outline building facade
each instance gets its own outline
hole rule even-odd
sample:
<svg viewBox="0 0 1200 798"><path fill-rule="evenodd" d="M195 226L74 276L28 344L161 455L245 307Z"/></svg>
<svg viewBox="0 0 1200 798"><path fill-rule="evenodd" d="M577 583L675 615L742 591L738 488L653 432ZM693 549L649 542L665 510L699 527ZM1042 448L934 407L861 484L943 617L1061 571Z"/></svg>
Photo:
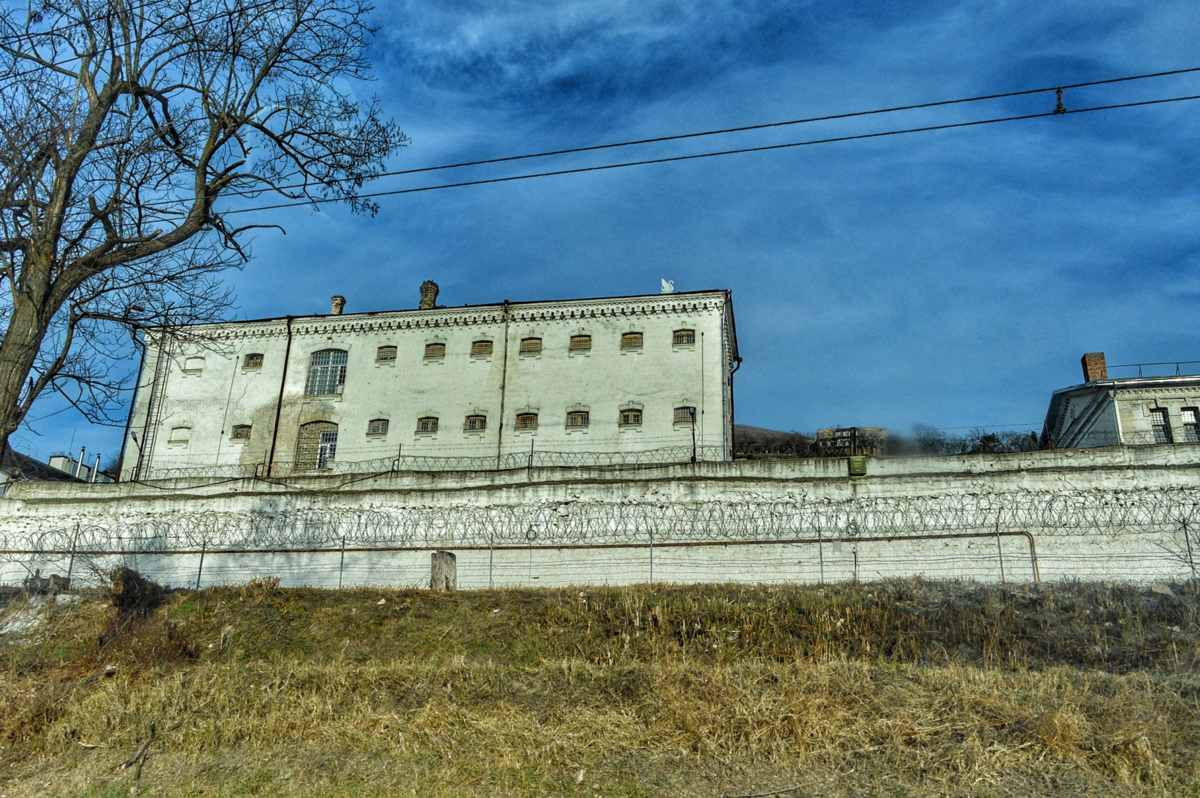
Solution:
<svg viewBox="0 0 1200 798"><path fill-rule="evenodd" d="M709 291L595 299L494 304L453 308L435 306L436 285L422 285L422 306L415 310L344 314L345 299L335 296L330 315L293 317L147 331L143 363L122 459L122 479L148 479L190 475L281 475L398 469L467 470L537 466L731 459L732 454L733 376L739 360L730 292Z"/></svg>
<svg viewBox="0 0 1200 798"><path fill-rule="evenodd" d="M1123 378L1109 378L1104 353L1087 353L1082 359L1084 383L1055 391L1052 397L1042 432L1042 445L1046 448L1078 448L1121 445L1187 443L1200 443L1200 374L1178 374L1170 376L1139 376Z"/></svg>

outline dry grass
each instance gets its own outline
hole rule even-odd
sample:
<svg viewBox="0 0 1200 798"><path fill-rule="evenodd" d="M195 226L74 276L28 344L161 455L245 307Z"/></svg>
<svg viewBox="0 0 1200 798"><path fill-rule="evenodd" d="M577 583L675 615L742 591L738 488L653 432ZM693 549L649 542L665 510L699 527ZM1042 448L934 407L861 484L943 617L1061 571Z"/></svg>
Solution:
<svg viewBox="0 0 1200 798"><path fill-rule="evenodd" d="M139 787L144 796L734 795L802 783L804 795L1200 795L1200 631L1197 586L1173 586L1173 594L1081 584L1020 593L963 584L907 581L819 588L722 586L481 592L441 595L417 591L281 590L274 584L170 593L158 611L113 630L116 613L98 595L69 606L50 604L40 629L0 649L0 795L111 796L130 794L131 772L117 769L156 726Z"/></svg>

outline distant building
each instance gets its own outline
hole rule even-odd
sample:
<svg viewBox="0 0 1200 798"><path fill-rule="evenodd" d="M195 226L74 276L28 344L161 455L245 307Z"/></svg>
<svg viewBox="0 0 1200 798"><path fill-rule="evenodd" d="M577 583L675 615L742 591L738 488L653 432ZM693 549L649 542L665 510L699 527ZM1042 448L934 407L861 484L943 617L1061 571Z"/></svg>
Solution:
<svg viewBox="0 0 1200 798"><path fill-rule="evenodd" d="M884 455L887 439L887 432L886 428L864 427L852 427L848 428L818 429L816 444L818 455L822 457L876 456Z"/></svg>
<svg viewBox="0 0 1200 798"><path fill-rule="evenodd" d="M344 315L345 298L333 297L331 314L202 325L172 331L150 330L122 462L124 480L190 475L269 475L388 470L394 461L419 470L479 470L537 465L592 465L732 459L733 437L733 373L739 360L730 292L724 290L451 307L436 306L437 285L423 284L419 308Z"/></svg>
<svg viewBox="0 0 1200 798"><path fill-rule="evenodd" d="M1184 363L1133 364L1114 368L1138 369L1137 377L1110 378L1104 353L1088 353L1081 358L1084 383L1055 391L1052 396L1042 432L1043 448L1079 448L1122 445L1200 443L1200 374L1182 374ZM1163 366L1175 369L1175 375L1143 376L1144 369Z"/></svg>
<svg viewBox="0 0 1200 798"><path fill-rule="evenodd" d="M109 482L113 481L109 476L99 471L97 467L99 460L93 465L82 464L73 457L62 455L54 455L49 460L50 466L87 482Z"/></svg>
<svg viewBox="0 0 1200 798"><path fill-rule="evenodd" d="M10 448L6 448L0 467L0 484L24 480L41 481L65 481L78 482L83 481L57 468L15 451Z"/></svg>

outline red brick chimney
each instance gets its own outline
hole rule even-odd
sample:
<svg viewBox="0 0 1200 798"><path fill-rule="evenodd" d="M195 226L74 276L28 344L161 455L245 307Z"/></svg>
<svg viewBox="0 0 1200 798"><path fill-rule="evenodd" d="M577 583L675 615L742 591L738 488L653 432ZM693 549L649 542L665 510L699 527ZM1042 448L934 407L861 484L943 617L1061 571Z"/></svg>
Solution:
<svg viewBox="0 0 1200 798"><path fill-rule="evenodd" d="M1108 378L1105 356L1103 352L1096 353L1085 353L1081 359L1081 363L1085 382L1091 382L1099 380L1107 380Z"/></svg>

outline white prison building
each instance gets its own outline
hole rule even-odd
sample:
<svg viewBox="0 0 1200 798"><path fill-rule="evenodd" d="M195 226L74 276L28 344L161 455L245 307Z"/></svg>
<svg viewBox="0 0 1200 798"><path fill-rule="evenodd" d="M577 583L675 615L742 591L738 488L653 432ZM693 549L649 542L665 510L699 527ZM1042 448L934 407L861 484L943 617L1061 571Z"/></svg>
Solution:
<svg viewBox="0 0 1200 798"><path fill-rule="evenodd" d="M419 309L345 315L343 297L333 297L332 313L146 331L145 352L122 455L122 479L148 479L195 475L284 475L401 469L470 470L546 465L592 465L732 459L733 377L739 362L730 291L722 290L556 301L515 302L450 308L435 305L437 286L426 282Z"/></svg>

